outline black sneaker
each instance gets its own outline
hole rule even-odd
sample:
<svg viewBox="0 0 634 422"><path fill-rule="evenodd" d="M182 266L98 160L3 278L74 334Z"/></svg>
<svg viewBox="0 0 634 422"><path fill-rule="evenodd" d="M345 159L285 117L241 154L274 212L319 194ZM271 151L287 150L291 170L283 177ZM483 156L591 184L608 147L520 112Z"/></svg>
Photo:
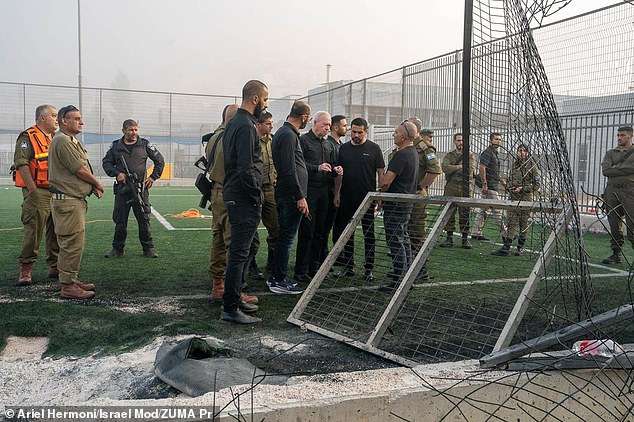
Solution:
<svg viewBox="0 0 634 422"><path fill-rule="evenodd" d="M452 238L448 238L443 242L438 246L445 248L452 247L453 247L453 240Z"/></svg>
<svg viewBox="0 0 634 422"><path fill-rule="evenodd" d="M151 249L149 249L143 252L143 255L148 258L158 258L159 256L153 248Z"/></svg>
<svg viewBox="0 0 634 422"><path fill-rule="evenodd" d="M105 255L105 258L118 258L124 256L124 251L122 250L118 250L113 248L109 253Z"/></svg>
<svg viewBox="0 0 634 422"><path fill-rule="evenodd" d="M460 246L464 249L472 249L473 247L467 238L462 240L462 246Z"/></svg>
<svg viewBox="0 0 634 422"><path fill-rule="evenodd" d="M297 282L310 282L312 279L309 275L305 274L296 274L294 278Z"/></svg>
<svg viewBox="0 0 634 422"><path fill-rule="evenodd" d="M489 241L489 239L482 235L472 235L472 240L485 241Z"/></svg>
<svg viewBox="0 0 634 422"><path fill-rule="evenodd" d="M355 276L356 273L355 272L353 268L349 267L344 267L339 274L339 276L344 277L350 277Z"/></svg>
<svg viewBox="0 0 634 422"><path fill-rule="evenodd" d="M620 253L616 252L610 256L602 260L602 263L605 264L617 264L622 262L621 258Z"/></svg>
<svg viewBox="0 0 634 422"><path fill-rule="evenodd" d="M367 282L368 281L373 281L374 279L373 271L370 269L366 269L365 272L364 276Z"/></svg>
<svg viewBox="0 0 634 422"><path fill-rule="evenodd" d="M303 289L293 282L287 278L280 282L275 281L271 278L270 280L269 289L271 292L279 294L299 294L303 293Z"/></svg>
<svg viewBox="0 0 634 422"><path fill-rule="evenodd" d="M491 254L495 256L500 256L507 257L511 254L510 253L509 249L502 247L502 248L492 251Z"/></svg>

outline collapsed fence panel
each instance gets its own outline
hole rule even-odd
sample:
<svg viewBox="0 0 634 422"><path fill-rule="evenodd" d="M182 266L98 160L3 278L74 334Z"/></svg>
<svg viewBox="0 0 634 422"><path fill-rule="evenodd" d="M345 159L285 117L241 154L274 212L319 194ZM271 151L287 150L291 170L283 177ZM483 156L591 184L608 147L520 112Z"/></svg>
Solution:
<svg viewBox="0 0 634 422"><path fill-rule="evenodd" d="M555 222L563 220L563 208L550 202L536 202L369 193L359 207L288 319L292 323L408 366L424 363L481 357L492 352L511 316L516 320L506 334L517 342L530 338L531 333L541 330L553 323L553 315L534 320L536 299L541 306L550 306L554 299L548 294L547 281L537 282L552 275L544 267L563 258L552 244L562 245L568 235L566 230L556 228ZM473 242L472 249L462 248L458 242L455 248L439 248L439 239L448 222L458 214L457 209L491 208L509 213L533 210L536 214L534 221L553 223L532 224L527 242L531 249L524 255L512 258L514 266L505 267L504 258L491 256L491 248L500 246L497 239L485 242ZM424 231L409 230L409 235L401 238L392 221L410 221L410 216L423 209L426 214ZM556 301L570 302L565 306L554 308L575 310L576 290L572 290L564 297L556 296ZM514 306L521 301L528 303L523 313L512 313ZM578 318L577 312L561 314L559 321ZM522 292L528 280L539 287L531 286L529 298ZM497 230L494 225L489 224L484 232L492 238ZM525 312L531 313L531 324L521 324ZM403 212L402 216L390 214L399 209Z"/></svg>

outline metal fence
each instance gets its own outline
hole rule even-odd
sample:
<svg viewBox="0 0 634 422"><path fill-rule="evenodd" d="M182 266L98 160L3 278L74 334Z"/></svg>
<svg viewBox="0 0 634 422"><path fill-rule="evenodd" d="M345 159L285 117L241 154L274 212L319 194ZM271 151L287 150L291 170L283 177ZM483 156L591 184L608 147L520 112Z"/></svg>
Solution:
<svg viewBox="0 0 634 422"><path fill-rule="evenodd" d="M141 136L150 139L162 153L172 173L163 178L169 183L178 183L178 179L186 179L183 183L191 183L191 179L199 172L193 165L194 161L202 155L201 136L214 130L221 121L222 110L226 104L240 103L240 96L226 96L125 90L97 88L82 88L82 112L84 123L83 141L89 153L89 158L97 175L105 176L100 163L111 142L122 136L121 129L123 120L131 118L139 122ZM77 87L0 82L0 180L9 183L8 173L13 160L13 152L17 136L25 128L33 125L35 108L41 104L51 104L59 108L68 104L78 105L79 91ZM269 109L278 125L285 119L294 99L269 99Z"/></svg>
<svg viewBox="0 0 634 422"><path fill-rule="evenodd" d="M581 189L596 195L602 192L606 182L600 171L600 162L606 151L616 146L616 127L634 122L634 5L623 2L579 16L536 28L532 31L557 107L568 149L576 189L582 209L591 208L592 201ZM462 51L456 51L359 81L338 81L309 91L307 98L314 110L323 109L352 118L363 117L372 125L371 133L385 151L391 148L391 128L410 116L419 116L425 127L435 130L435 142L440 156L453 149L452 136L461 127ZM504 131L503 121L509 121L510 109L502 108L483 116L472 116L472 121L487 122L484 126L472 126L471 150L478 153L488 146L488 130ZM475 46L473 53L474 59L489 62L491 66L512 65L508 60L500 60L512 47L512 36ZM486 92L486 86L473 86L474 96L484 100L506 94L498 92ZM513 151L517 138L505 133L510 141L505 144L507 152ZM438 178L431 190L437 194L442 193L443 179ZM482 80L483 74L473 78ZM499 105L505 102L494 99ZM502 86L505 81L496 81Z"/></svg>

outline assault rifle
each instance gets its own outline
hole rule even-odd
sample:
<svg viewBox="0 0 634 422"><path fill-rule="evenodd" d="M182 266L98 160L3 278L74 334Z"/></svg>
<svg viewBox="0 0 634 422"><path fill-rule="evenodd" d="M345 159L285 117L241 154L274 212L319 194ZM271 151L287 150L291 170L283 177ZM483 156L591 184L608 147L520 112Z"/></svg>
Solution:
<svg viewBox="0 0 634 422"><path fill-rule="evenodd" d="M143 201L143 181L134 173L130 172L125 159L122 155L120 158L124 168L126 176L126 182L118 191L119 194L130 194L131 198L126 201L126 204L137 203L145 213L150 213L151 211L150 207Z"/></svg>
<svg viewBox="0 0 634 422"><path fill-rule="evenodd" d="M199 173L195 181L195 185L202 195L199 204L199 208L206 208L207 204L211 199L212 183L207 177L207 171L208 163L206 157L202 156L193 164L199 169L203 172Z"/></svg>

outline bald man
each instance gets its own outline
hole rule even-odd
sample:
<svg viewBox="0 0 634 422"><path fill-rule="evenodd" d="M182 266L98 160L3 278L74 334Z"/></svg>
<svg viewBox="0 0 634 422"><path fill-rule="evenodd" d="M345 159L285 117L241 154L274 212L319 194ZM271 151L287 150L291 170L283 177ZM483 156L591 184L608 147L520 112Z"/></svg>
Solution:
<svg viewBox="0 0 634 422"><path fill-rule="evenodd" d="M391 193L416 194L418 182L419 160L418 153L414 145L414 141L417 133L416 126L408 120L395 127L393 136L395 145L397 149L389 163L380 187L381 191ZM408 229L408 224L413 207L413 203L393 202L387 201L383 206L386 241L390 250L389 254L393 264L393 271L387 275L391 278L391 283L386 287L390 289L396 288L402 279L408 268L412 263L412 249Z"/></svg>

